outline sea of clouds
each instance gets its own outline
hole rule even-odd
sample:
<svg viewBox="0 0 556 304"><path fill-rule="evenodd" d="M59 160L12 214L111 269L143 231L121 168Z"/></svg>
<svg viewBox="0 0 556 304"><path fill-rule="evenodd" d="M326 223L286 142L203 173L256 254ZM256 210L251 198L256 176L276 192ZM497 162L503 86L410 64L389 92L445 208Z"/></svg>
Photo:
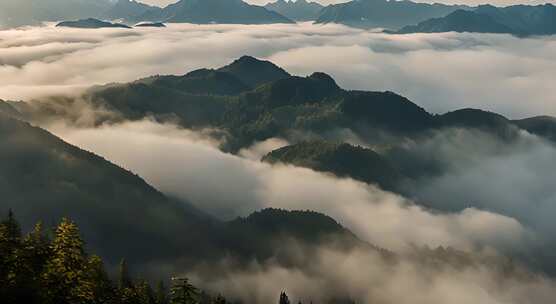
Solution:
<svg viewBox="0 0 556 304"><path fill-rule="evenodd" d="M182 74L201 67L220 67L243 55L250 55L270 60L294 74L307 75L317 71L329 73L346 89L389 90L403 95L431 112L439 113L466 107L480 108L494 111L515 118L538 115L556 115L556 89L552 79L556 72L556 37L542 37L522 39L506 35L445 33L439 34L391 35L337 25L315 25L305 23L297 25L172 25L163 29L113 29L91 30L56 28L52 26L32 27L0 31L0 99L28 99L59 93L65 94L76 93L91 85L112 82L125 82L155 74Z"/></svg>
<svg viewBox="0 0 556 304"><path fill-rule="evenodd" d="M412 251L413 246L449 246L474 252L529 253L533 250L551 250L555 191L550 182L554 180L556 150L552 144L526 133L510 145L484 134L463 130L443 131L419 142L409 143L418 154L433 154L451 164L444 175L419 181L410 199L352 180L285 165L273 166L259 162L260 157L271 150L289 144L279 137L258 143L234 156L218 150L218 141L207 136L209 132L185 130L169 123L161 124L148 119L94 128L77 128L58 122L44 127L68 142L94 152L139 175L166 194L189 201L204 211L224 219L247 215L262 208L311 209L331 216L366 241L402 253ZM245 54L270 60L294 74L307 75L315 71L328 72L346 89L389 90L402 94L432 112L439 113L465 107L488 109L516 118L535 115L556 115L556 87L552 84L556 73L556 38L544 37L521 39L506 35L464 34L421 34L397 36L333 25L172 25L164 29L116 29L88 30L55 28L51 25L0 31L0 99L31 100L54 94L75 95L92 85L128 81L155 74L183 74L197 68L222 66ZM300 300L317 299L320 293L343 291L366 303L545 303L556 294L555 282L542 276L534 279L505 278L490 269L481 268L432 270L407 260L390 269L374 256L357 251L345 253L323 248L308 271L256 263L245 269L220 268L220 277L208 276L200 270L188 273L200 286L242 299L247 303L267 303L276 298L278 285Z"/></svg>

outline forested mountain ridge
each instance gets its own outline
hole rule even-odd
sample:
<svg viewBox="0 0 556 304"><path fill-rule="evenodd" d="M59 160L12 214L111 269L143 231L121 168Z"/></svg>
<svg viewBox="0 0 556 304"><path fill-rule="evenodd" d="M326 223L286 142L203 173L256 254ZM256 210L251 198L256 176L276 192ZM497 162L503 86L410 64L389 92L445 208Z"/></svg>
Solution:
<svg viewBox="0 0 556 304"><path fill-rule="evenodd" d="M90 29L109 28L124 28L129 29L129 26L123 24L107 22L92 18L83 19L72 21L64 21L57 24L56 27L61 27L82 28Z"/></svg>
<svg viewBox="0 0 556 304"><path fill-rule="evenodd" d="M433 4L412 2L412 1L363 0L362 0L349 1L349 2L331 5L324 8L317 19L315 23L339 23L359 27L377 27L390 29L394 30L410 24L414 24L432 18L444 16L459 9L470 9L470 7L462 5L449 5L437 3Z"/></svg>
<svg viewBox="0 0 556 304"><path fill-rule="evenodd" d="M151 21L175 23L189 23L202 24L219 23L242 24L258 24L281 23L292 23L294 22L274 11L270 11L263 7L249 4L241 0L181 0L167 6L160 10L149 10L137 17L137 21Z"/></svg>
<svg viewBox="0 0 556 304"><path fill-rule="evenodd" d="M202 69L180 76L154 76L129 83L92 87L82 97L91 107L106 109L96 117L97 123L119 121L123 119L141 119L150 115L162 120L170 116L175 118L181 126L189 128L215 128L226 131L227 137L222 150L236 152L256 142L279 136L297 142L294 137L306 133L317 139L344 141L336 135L338 131L346 130L369 143L394 145L397 139L423 137L429 132L452 128L469 128L478 129L508 139L514 138L522 127L543 137L542 131L554 123L550 120L542 120L537 123L548 126L531 128L524 124L517 123L497 114L474 109L463 109L440 115L434 115L404 97L391 92L373 92L344 90L338 86L332 77L323 73L315 73L306 77L293 76L270 62L244 56L231 64L216 70ZM61 117L78 120L71 110L72 98L50 98L48 102L34 103L9 103L28 119L39 121L51 117Z"/></svg>
<svg viewBox="0 0 556 304"><path fill-rule="evenodd" d="M2 0L0 4L0 27L15 27L29 25L39 25L44 22L59 22L65 20L74 20L91 18L122 21L129 24L146 21L154 22L189 23L204 24L217 23L250 24L293 23L290 19L274 11L268 10L262 6L252 5L240 0L182 0L162 8L145 4L134 0L120 0L116 1L108 0L43 0L39 1L31 0Z"/></svg>
<svg viewBox="0 0 556 304"><path fill-rule="evenodd" d="M262 161L274 164L279 163L291 164L296 166L305 167L318 171L332 173L340 177L348 177L371 184L376 184L386 190L396 190L396 186L404 177L394 164L384 157L370 149L352 145L345 143L334 143L322 141L306 141L278 149L270 152L262 158Z"/></svg>
<svg viewBox="0 0 556 304"><path fill-rule="evenodd" d="M548 3L547 4L534 6L522 5L517 5L505 7L497 7L490 5L482 5L472 10L466 11L458 10L444 17L431 19L422 22L416 25L407 26L401 29L398 33L433 33L454 31L459 32L500 33L504 33L519 36L542 35L549 35L556 34L556 6Z"/></svg>
<svg viewBox="0 0 556 304"><path fill-rule="evenodd" d="M306 0L287 1L285 0L279 0L266 4L265 7L269 10L275 11L288 18L293 20L300 21L316 20L324 6L316 2L310 2Z"/></svg>
<svg viewBox="0 0 556 304"><path fill-rule="evenodd" d="M2 196L0 208L5 209L11 208L18 214L25 228L40 220L46 223L53 223L66 216L80 223L84 235L88 240L88 245L112 265L125 256L133 266L151 263L161 260L176 260L176 265L187 267L201 261L219 260L225 255L240 262L248 262L254 258L263 261L269 258L289 260L288 256L277 256L272 248L275 243L283 239L297 240L308 247L317 246L331 239L340 239L348 247L365 245L357 237L327 216L309 212L290 212L282 210L263 210L250 217L228 222L218 220L200 212L186 202L170 199L149 185L139 177L95 155L68 144L46 131L0 113L0 192ZM264 225L269 222L275 223L272 230ZM178 231L195 232L182 234ZM159 249L153 251L153 246Z"/></svg>

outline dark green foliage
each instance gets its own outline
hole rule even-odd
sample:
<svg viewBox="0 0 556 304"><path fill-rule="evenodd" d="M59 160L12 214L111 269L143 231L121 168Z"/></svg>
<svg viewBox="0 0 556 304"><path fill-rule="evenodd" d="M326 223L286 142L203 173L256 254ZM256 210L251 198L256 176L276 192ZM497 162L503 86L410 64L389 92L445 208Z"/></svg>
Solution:
<svg viewBox="0 0 556 304"><path fill-rule="evenodd" d="M111 110L120 115L97 116L97 123L127 119L141 119L147 116L153 116L160 120L171 119L188 128L208 128L222 130L226 140L221 148L226 151L236 152L256 142L279 136L297 143L300 134L323 140L338 140L337 132L347 130L364 142L380 145L392 145L397 141L412 140L424 135L428 132L445 128L477 128L509 139L516 129L512 122L501 116L477 110L465 109L441 115L432 115L406 98L391 92L346 91L340 88L331 77L323 73L315 73L307 77L292 76L272 63L245 56L218 70L201 69L182 76L154 76L127 84L115 84L93 88L83 97L94 106ZM57 99L50 102L35 103L31 105L9 103L15 108L31 119L39 120L43 117L62 116L70 120L79 118L71 112L71 100Z"/></svg>
<svg viewBox="0 0 556 304"><path fill-rule="evenodd" d="M168 293L165 286L163 281L159 281L159 282L157 285L155 293L155 302L158 304L164 304L168 303Z"/></svg>
<svg viewBox="0 0 556 304"><path fill-rule="evenodd" d="M438 116L437 119L441 126L451 127L472 128L478 129L489 133L498 135L501 139L511 139L517 137L518 129L513 123L503 116L495 113L474 109L462 109L460 110L454 111Z"/></svg>
<svg viewBox="0 0 556 304"><path fill-rule="evenodd" d="M371 184L377 184L384 189L389 190L394 190L396 185L404 178L389 160L370 149L351 145L346 143L339 144L322 141L305 141L294 145L288 146L275 150L264 156L262 160L271 163L277 163L279 162L313 169L313 170L332 173L340 177L350 177Z"/></svg>
<svg viewBox="0 0 556 304"><path fill-rule="evenodd" d="M64 21L57 24L56 27L64 27L79 28L88 29L109 28L124 28L129 29L130 27L126 25L122 24L114 23L107 22L92 18L84 19L74 21Z"/></svg>
<svg viewBox="0 0 556 304"><path fill-rule="evenodd" d="M129 272L128 266L126 260L122 259L119 266L119 281L118 288L122 289L129 288L133 285Z"/></svg>
<svg viewBox="0 0 556 304"><path fill-rule="evenodd" d="M67 144L46 131L0 114L0 191L2 198L0 205L3 209L13 208L23 220L24 227L31 227L34 222L44 219L47 223L51 223L64 216L70 216L82 223L83 234L90 239L90 245L114 264L123 256L130 257L132 263L152 256L150 244L144 240L156 240L161 248L160 255L184 253L185 242L177 242L170 237L177 230L188 230L192 225L204 230L203 225L211 225L208 220L199 216L197 211L183 202L174 202L150 186L137 176L112 164L98 156ZM203 245L203 240L199 237L198 243Z"/></svg>
<svg viewBox="0 0 556 304"><path fill-rule="evenodd" d="M341 106L341 110L349 118L367 123L370 126L403 134L406 133L415 133L435 126L433 116L407 99L401 96L391 92L351 92L345 99Z"/></svg>
<svg viewBox="0 0 556 304"><path fill-rule="evenodd" d="M0 223L0 295L2 303L49 304L79 304L83 303L98 304L167 304L169 295L161 282L155 293L145 280L139 280L135 283L126 273L117 288L106 273L101 257L87 254L77 224L67 219L63 219L56 229L52 240L47 239L43 231L42 224L38 223L32 231L22 238L19 231L19 225L11 211L7 218ZM193 300L197 293L197 288L188 283L187 279L181 279L172 287L173 294L178 301L173 303L197 303ZM220 296L214 299L208 295L212 303L225 304L226 300ZM122 261L122 272L127 273L127 265Z"/></svg>
<svg viewBox="0 0 556 304"><path fill-rule="evenodd" d="M9 117L0 116L0 188L4 199L1 203L5 210L11 207L24 219L22 227L32 227L33 223L43 219L49 224L66 215L80 221L83 234L88 240L88 245L106 259L109 264L114 265L124 256L129 267L160 260L177 260L184 269L200 260L214 261L222 258L222 252L245 262L255 256L262 261L274 256L274 242L286 236L311 243L307 246L318 246L320 240L337 235L346 235L353 246L361 242L339 225L329 225L325 216L318 214L305 214L301 216L286 212L273 212L266 215L267 221L274 221L273 229L267 231L264 225L240 221L224 222L213 219L190 207L184 202L172 201L151 187L138 177L94 155L67 144L45 131ZM34 239L39 243L43 242L39 227ZM125 275L122 287L132 285ZM5 233L6 242L14 237L7 237L17 234ZM195 231L195 233L176 233L176 231ZM295 224L289 222L296 217Z"/></svg>
<svg viewBox="0 0 556 304"><path fill-rule="evenodd" d="M250 56L243 56L230 64L219 69L220 72L226 72L236 77L244 83L252 88L254 88L262 84L286 78L291 75L281 68L268 61L259 60Z"/></svg>
<svg viewBox="0 0 556 304"><path fill-rule="evenodd" d="M170 290L170 304L194 304L198 302L199 291L196 287L189 283L189 280L186 278L172 278L172 286Z"/></svg>
<svg viewBox="0 0 556 304"><path fill-rule="evenodd" d="M144 83L152 86L156 86L174 90L186 93L204 95L235 95L248 90L251 88L231 73L221 71L206 69L200 69L191 72L183 76L157 76L138 81L138 83Z"/></svg>
<svg viewBox="0 0 556 304"><path fill-rule="evenodd" d="M256 212L245 218L239 218L227 223L225 231L221 236L223 242L230 243L230 248L234 248L235 255L241 256L247 261L256 260L263 261L270 257L275 261L287 265L304 265L303 259L300 261L298 256L291 256L291 252L286 244L291 240L303 246L310 252L313 248L310 244L324 244L338 246L338 249L352 249L362 245L355 235L328 216L310 211L289 211L270 208ZM311 254L303 258L310 259Z"/></svg>
<svg viewBox="0 0 556 304"><path fill-rule="evenodd" d="M511 121L516 125L521 128L531 133L548 139L552 141L556 142L556 118L548 116L540 116L519 120Z"/></svg>

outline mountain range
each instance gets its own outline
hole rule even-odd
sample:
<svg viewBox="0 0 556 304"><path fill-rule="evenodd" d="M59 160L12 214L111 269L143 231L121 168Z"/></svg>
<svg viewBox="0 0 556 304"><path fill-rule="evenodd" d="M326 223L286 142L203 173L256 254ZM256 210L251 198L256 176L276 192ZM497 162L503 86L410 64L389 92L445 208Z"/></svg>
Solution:
<svg viewBox="0 0 556 304"><path fill-rule="evenodd" d="M398 33L427 33L448 32L452 31L459 32L500 33L505 33L518 36L541 35L549 35L556 34L556 6L549 4L534 6L518 5L506 7L495 7L491 5L482 5L473 10L469 11L458 10L444 17L430 19L413 26L407 26L398 31Z"/></svg>
<svg viewBox="0 0 556 304"><path fill-rule="evenodd" d="M206 128L222 130L225 138L220 149L235 153L258 142L277 137L285 139L292 144L268 153L262 160L271 164L286 163L361 181L404 195L423 177L442 176L447 168L443 159L417 150L406 143L415 142L444 130L475 130L498 140L500 145L509 144L524 130L552 141L556 138L556 118L536 117L513 121L495 113L474 109L462 109L439 115L431 114L406 98L391 92L347 91L338 86L331 76L317 72L305 77L294 76L270 62L244 56L219 69L201 69L182 75L153 76L132 82L92 87L80 97L93 109L102 108L94 124L151 118L162 122L168 118L186 128ZM374 246L362 242L355 235L327 216L311 212L292 212L270 209L230 221L216 219L196 209L188 202L167 197L136 175L100 157L70 145L44 130L23 121L41 124L51 120L64 120L71 125L83 123L72 106L75 100L67 97L54 97L40 102L0 102L0 178L1 206L5 209L12 208L27 226L41 219L48 223L56 222L60 217L69 216L79 223L91 246L112 264L124 256L132 263L154 265L158 262L171 260L185 267L204 261L216 261L224 255L241 262L273 258L288 265L301 262L289 256L276 256L275 243L293 239L313 248L334 239L341 239L342 248L361 247L376 250ZM365 146L348 143L354 138L364 142ZM177 231L195 231L195 233L174 233ZM143 240L156 240L155 245ZM156 252L146 247L156 246Z"/></svg>
<svg viewBox="0 0 556 304"><path fill-rule="evenodd" d="M316 2L310 2L306 0L289 1L283 0L277 0L276 2L272 2L265 5L265 8L269 10L274 11L292 20L299 21L305 21L316 20L324 6Z"/></svg>
<svg viewBox="0 0 556 304"><path fill-rule="evenodd" d="M60 27L83 28L88 29L109 28L131 28L124 24L114 23L103 21L96 19L92 18L88 18L84 19L72 21L64 21L57 24L56 27Z"/></svg>
<svg viewBox="0 0 556 304"><path fill-rule="evenodd" d="M257 142L276 137L283 138L293 143L303 140L315 141L344 142L346 137L341 135L345 130L366 143L381 148L375 151L363 151L342 146L340 152L344 154L356 153L349 157L376 159L369 166L384 162L386 166L378 171L391 170L388 180L380 180L376 177L357 174L349 174L322 164L321 157L336 159L334 153L318 156L316 162L320 164L309 167L351 176L367 182L378 183L388 189L395 189L399 183L425 176L442 174L443 162L412 155L413 151L405 149L403 143L429 137L432 133L453 128L463 128L477 130L491 135L507 143L519 137L521 129L550 140L555 140L556 120L548 117L537 117L513 121L495 113L474 109L462 109L439 115L431 114L406 98L391 92L348 91L339 87L331 76L323 73L314 73L306 77L293 76L270 62L245 56L219 69L200 69L181 76L169 75L152 76L129 83L112 84L90 88L83 96L93 108L106 109L119 115L97 115L95 124L126 119L136 120L151 117L162 120L169 116L182 126L188 128L211 128L225 131L225 138L220 149L234 153ZM29 120L39 122L62 117L70 121L80 122L79 115L72 112L72 99L59 97L40 103L11 103L21 116ZM299 163L312 163L316 157L301 156ZM337 147L324 145L319 152L334 151ZM291 151L305 151L308 145L303 145ZM382 156L382 161L375 157L374 152ZM403 159L415 159L408 163ZM279 160L283 157L272 157Z"/></svg>
<svg viewBox="0 0 556 304"><path fill-rule="evenodd" d="M13 210L21 220L23 226L28 228L37 220L49 225L58 222L61 217L69 217L79 223L88 245L114 265L124 256L130 263L143 265L169 259L179 261L183 267L202 261L219 260L226 255L239 261L249 262L255 259L281 258L272 251L273 243L284 239L295 240L307 246L317 246L329 239L338 239L343 247L367 246L352 233L327 216L310 211L288 211L266 208L247 217L228 221L222 221L211 217L194 208L188 202L172 199L159 192L135 174L117 166L98 156L66 143L50 133L20 120L6 113L15 113L9 104L0 101L0 163L0 191L2 195L0 205L1 210Z"/></svg>
<svg viewBox="0 0 556 304"><path fill-rule="evenodd" d="M50 21L73 20L90 18L122 21L129 24L147 21L154 22L195 23L199 24L220 23L245 24L291 23L294 22L274 11L270 11L261 6L251 5L239 0L182 0L162 8L148 5L132 0L119 0L115 2L111 0L44 0L40 1L28 0L5 0L0 2L0 27L13 27L25 25L37 25L43 22Z"/></svg>
<svg viewBox="0 0 556 304"><path fill-rule="evenodd" d="M324 8L317 19L315 23L339 23L357 27L371 28L376 27L394 30L410 24L415 24L428 19L433 18L442 17L459 9L467 10L472 8L464 5L448 5L436 3L435 4L419 3L405 0L401 1L375 0L355 0L349 2L331 5Z"/></svg>
<svg viewBox="0 0 556 304"><path fill-rule="evenodd" d="M241 0L182 0L174 4L171 4L159 11L155 10L150 10L138 18L143 21L160 21L178 23L184 22L201 24L216 23L249 24L284 23L293 23L289 19L273 11L269 11L263 7L254 5L247 4Z"/></svg>

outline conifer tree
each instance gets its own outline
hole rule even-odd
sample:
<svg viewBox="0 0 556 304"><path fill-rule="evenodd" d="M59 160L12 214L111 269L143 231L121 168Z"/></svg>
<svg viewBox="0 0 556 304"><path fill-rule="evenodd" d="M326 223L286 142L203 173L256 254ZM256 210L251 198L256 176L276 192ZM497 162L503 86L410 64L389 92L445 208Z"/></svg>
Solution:
<svg viewBox="0 0 556 304"><path fill-rule="evenodd" d="M290 301L286 293L284 292L283 291L280 295L279 304L290 304Z"/></svg>
<svg viewBox="0 0 556 304"><path fill-rule="evenodd" d="M12 210L10 209L8 213L8 217L1 223L4 228L4 233L5 241L6 241L12 244L18 244L21 238L21 230L20 226L18 222L15 218Z"/></svg>
<svg viewBox="0 0 556 304"><path fill-rule="evenodd" d="M103 260L99 257L94 255L89 258L88 265L88 275L93 283L93 290L94 298L96 303L112 303L116 298L116 293L112 283L110 280L108 275L105 270Z"/></svg>
<svg viewBox="0 0 556 304"><path fill-rule="evenodd" d="M163 281L159 281L157 285L155 297L156 301L157 304L167 304L168 302L167 291Z"/></svg>
<svg viewBox="0 0 556 304"><path fill-rule="evenodd" d="M120 262L119 269L119 275L118 288L122 289L127 288L131 288L133 285L126 260L122 259Z"/></svg>
<svg viewBox="0 0 556 304"><path fill-rule="evenodd" d="M64 218L55 231L55 237L51 245L52 254L47 263L42 278L44 284L43 289L43 303L50 303L54 304L63 303L89 303L93 301L94 297L94 284L91 279L88 272L88 260L85 255L83 243L76 225L68 219Z"/></svg>
<svg viewBox="0 0 556 304"><path fill-rule="evenodd" d="M6 219L0 222L0 277L1 281L0 292L0 297L8 302L17 299L20 295L24 295L27 293L21 282L25 281L22 275L24 267L26 268L22 254L21 233L20 225L15 218L12 210L10 210Z"/></svg>
<svg viewBox="0 0 556 304"><path fill-rule="evenodd" d="M172 278L171 297L170 304L192 304L197 303L197 297L199 293L198 289L191 284L187 278Z"/></svg>

